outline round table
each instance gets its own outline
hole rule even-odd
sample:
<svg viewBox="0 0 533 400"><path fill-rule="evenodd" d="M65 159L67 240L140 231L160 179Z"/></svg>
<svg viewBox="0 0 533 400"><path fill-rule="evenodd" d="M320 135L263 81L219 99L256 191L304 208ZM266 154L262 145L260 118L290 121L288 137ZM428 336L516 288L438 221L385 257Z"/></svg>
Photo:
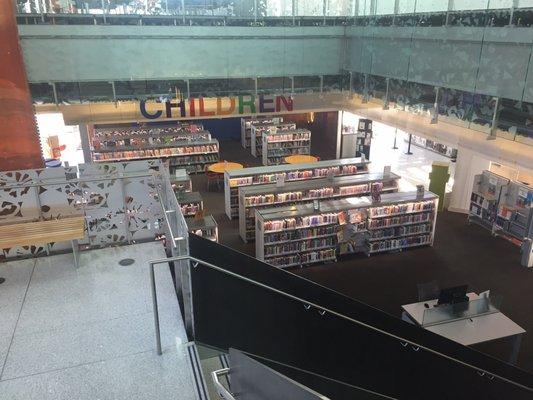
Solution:
<svg viewBox="0 0 533 400"><path fill-rule="evenodd" d="M291 164L310 163L319 161L318 160L318 158L313 156L307 155L291 155L293 156L288 156L284 159L286 163Z"/></svg>
<svg viewBox="0 0 533 400"><path fill-rule="evenodd" d="M235 162L229 162L225 161L209 165L208 170L209 171L215 173L222 174L226 171L240 169L244 168L243 165Z"/></svg>

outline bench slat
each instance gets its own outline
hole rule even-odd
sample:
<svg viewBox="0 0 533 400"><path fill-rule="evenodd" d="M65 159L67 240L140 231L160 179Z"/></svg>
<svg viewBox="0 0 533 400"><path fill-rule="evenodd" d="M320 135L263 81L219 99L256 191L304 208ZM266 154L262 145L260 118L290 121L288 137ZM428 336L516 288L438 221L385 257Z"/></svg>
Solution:
<svg viewBox="0 0 533 400"><path fill-rule="evenodd" d="M21 246L38 245L53 242L65 241L84 238L85 234L85 220L83 216L70 217L52 220L28 222L0 226L0 248L8 248L16 246Z"/></svg>

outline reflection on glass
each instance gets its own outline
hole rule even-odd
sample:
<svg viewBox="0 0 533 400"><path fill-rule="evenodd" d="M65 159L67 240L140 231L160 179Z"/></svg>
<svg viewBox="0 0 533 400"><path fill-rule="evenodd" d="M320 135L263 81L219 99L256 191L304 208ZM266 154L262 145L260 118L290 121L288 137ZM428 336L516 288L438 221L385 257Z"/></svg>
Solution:
<svg viewBox="0 0 533 400"><path fill-rule="evenodd" d="M407 86L407 90L406 111L410 111L408 112L419 115L425 114L429 117L434 108L435 98L435 90L433 86L432 86L410 82Z"/></svg>
<svg viewBox="0 0 533 400"><path fill-rule="evenodd" d="M387 83L387 79L385 77L375 76L369 76L367 80L367 87L369 96L375 101L381 104L384 104L386 100Z"/></svg>
<svg viewBox="0 0 533 400"><path fill-rule="evenodd" d="M448 11L448 0L425 0L416 2L416 13L425 13L441 11Z"/></svg>
<svg viewBox="0 0 533 400"><path fill-rule="evenodd" d="M320 76L294 76L294 87L295 93L303 93L318 92L320 89Z"/></svg>
<svg viewBox="0 0 533 400"><path fill-rule="evenodd" d="M428 308L424 310L423 320L422 325L427 327L433 325L450 321L471 318L476 318L477 316L489 314L498 312L502 302L502 296L491 296L489 297L481 297L465 302L453 304L446 304Z"/></svg>
<svg viewBox="0 0 533 400"><path fill-rule="evenodd" d="M296 10L296 15L301 16L324 16L323 4L323 0L295 0L297 5Z"/></svg>
<svg viewBox="0 0 533 400"><path fill-rule="evenodd" d="M509 99L500 99L500 102L498 118L498 126L497 135L504 138L517 141L528 144L533 144L533 104Z"/></svg>

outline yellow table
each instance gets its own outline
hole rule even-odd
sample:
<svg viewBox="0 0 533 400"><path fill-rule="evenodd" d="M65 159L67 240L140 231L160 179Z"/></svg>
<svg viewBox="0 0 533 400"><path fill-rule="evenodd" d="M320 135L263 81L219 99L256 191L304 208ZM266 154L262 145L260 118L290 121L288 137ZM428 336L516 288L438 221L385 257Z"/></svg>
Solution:
<svg viewBox="0 0 533 400"><path fill-rule="evenodd" d="M223 174L226 171L240 169L244 168L243 165L235 162L230 162L224 161L226 162L220 162L213 164L209 165L208 170L209 171L215 173Z"/></svg>
<svg viewBox="0 0 533 400"><path fill-rule="evenodd" d="M318 160L318 158L313 156L307 155L291 155L293 156L288 156L284 159L286 163L291 164L310 163L319 161Z"/></svg>

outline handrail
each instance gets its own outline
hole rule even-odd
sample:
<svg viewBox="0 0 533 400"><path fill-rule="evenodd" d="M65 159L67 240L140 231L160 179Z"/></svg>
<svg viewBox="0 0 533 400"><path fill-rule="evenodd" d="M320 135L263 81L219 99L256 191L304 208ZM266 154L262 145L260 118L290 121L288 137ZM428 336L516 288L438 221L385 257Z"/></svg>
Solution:
<svg viewBox="0 0 533 400"><path fill-rule="evenodd" d="M151 291L153 304L157 354L162 355L159 318L155 280L155 265L176 261L193 261L192 267L195 268L200 264L251 284L273 292L302 303L306 309L315 308L323 316L326 312L356 324L388 336L397 340L405 347L411 345L414 351L418 351L421 349L477 371L482 376L486 374L491 380L495 377L503 381L514 385L533 393L533 388L518 383L506 378L452 357L417 343L368 324L304 299L299 297L227 270L218 266L189 255L184 255L149 261Z"/></svg>
<svg viewBox="0 0 533 400"><path fill-rule="evenodd" d="M219 377L228 375L228 374L230 370L229 368L223 368L225 369L216 370L211 372L211 375L213 383L220 397L226 400L236 400L234 396L223 386L219 379Z"/></svg>

